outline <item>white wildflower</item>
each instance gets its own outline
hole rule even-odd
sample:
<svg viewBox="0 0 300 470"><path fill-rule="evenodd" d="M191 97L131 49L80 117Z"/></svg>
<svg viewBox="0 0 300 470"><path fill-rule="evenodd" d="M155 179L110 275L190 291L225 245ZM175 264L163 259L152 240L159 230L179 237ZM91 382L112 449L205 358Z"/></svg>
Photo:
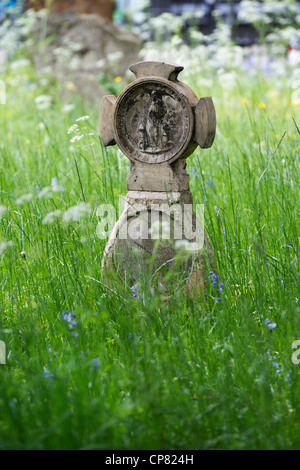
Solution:
<svg viewBox="0 0 300 470"><path fill-rule="evenodd" d="M84 136L82 135L77 135L75 136L71 139L70 140L71 143L75 143L73 142L78 141Z"/></svg>
<svg viewBox="0 0 300 470"><path fill-rule="evenodd" d="M24 202L28 202L32 199L33 195L30 193L26 194L25 194L21 196L16 200L16 204L18 205L22 205Z"/></svg>
<svg viewBox="0 0 300 470"><path fill-rule="evenodd" d="M38 110L43 110L49 108L51 104L52 99L51 96L47 95L41 95L35 98L35 100L36 106Z"/></svg>
<svg viewBox="0 0 300 470"><path fill-rule="evenodd" d="M89 116L87 115L80 117L77 119L76 118L76 122L85 120L89 119Z"/></svg>
<svg viewBox="0 0 300 470"><path fill-rule="evenodd" d="M68 134L78 131L79 127L77 124L72 125L68 130L67 133Z"/></svg>
<svg viewBox="0 0 300 470"><path fill-rule="evenodd" d="M56 192L62 192L64 191L64 187L58 183L58 179L57 177L53 177L51 180L51 186L53 191Z"/></svg>
<svg viewBox="0 0 300 470"><path fill-rule="evenodd" d="M0 245L0 255L2 255L9 247L13 246L13 241L10 241L6 242L1 242Z"/></svg>
<svg viewBox="0 0 300 470"><path fill-rule="evenodd" d="M65 104L62 108L62 112L65 113L67 113L71 111L75 108L75 105L73 104Z"/></svg>
<svg viewBox="0 0 300 470"><path fill-rule="evenodd" d="M41 131L45 130L45 124L43 122L39 122L36 127L36 129Z"/></svg>
<svg viewBox="0 0 300 470"><path fill-rule="evenodd" d="M44 188L38 192L37 196L39 197L37 198L51 198L52 196L51 188L50 187L46 187Z"/></svg>
<svg viewBox="0 0 300 470"><path fill-rule="evenodd" d="M42 222L45 226L45 224L50 224L54 223L56 219L60 217L62 212L59 210L54 210L56 211L49 212L45 217Z"/></svg>
<svg viewBox="0 0 300 470"><path fill-rule="evenodd" d="M82 217L90 213L91 212L91 208L90 204L89 204L82 202L77 205L70 208L65 212L63 216L63 220L68 223L69 222L74 221L79 222Z"/></svg>
<svg viewBox="0 0 300 470"><path fill-rule="evenodd" d="M17 60L10 64L10 68L13 70L20 69L18 68L23 68L29 66L31 64L30 60L26 59L19 59L21 60Z"/></svg>
<svg viewBox="0 0 300 470"><path fill-rule="evenodd" d="M3 216L7 209L5 206L0 205L0 218Z"/></svg>

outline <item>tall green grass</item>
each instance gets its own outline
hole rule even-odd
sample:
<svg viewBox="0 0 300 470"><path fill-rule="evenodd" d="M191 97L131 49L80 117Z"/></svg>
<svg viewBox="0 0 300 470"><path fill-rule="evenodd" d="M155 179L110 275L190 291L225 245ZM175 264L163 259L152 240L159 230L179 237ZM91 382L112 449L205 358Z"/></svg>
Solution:
<svg viewBox="0 0 300 470"><path fill-rule="evenodd" d="M205 73L189 77L190 84L199 96L212 96L216 106L218 130L213 148L205 151L199 149L187 160L194 203L205 203L205 228L212 244L220 279L224 286L221 302L215 302L213 285L207 299L188 299L180 289L174 291L169 303L162 302L158 293L140 284L137 299L120 284L109 291L101 282L101 264L105 241L96 236L97 219L96 208L101 203L117 204L119 195L125 195L129 161L115 148L104 149L97 133L97 106L83 105L75 88L66 100L76 106L66 113L59 89L44 87L29 68L11 79L9 70L4 79L7 84L7 104L0 106L0 204L2 208L0 222L0 339L6 342L8 364L0 366L0 449L297 449L300 443L299 366L291 362L293 340L300 339L299 322L299 254L300 164L299 106L292 106L291 92L287 82L264 77L259 73L251 78L240 72L233 86L227 87L213 74L209 86L205 86ZM81 203L89 204L75 220L64 221L66 211ZM52 106L38 111L34 98L42 94L52 95ZM80 135L96 132L69 143L74 134L66 132L76 122ZM74 312L74 325L68 322L65 311ZM264 323L267 318L278 325L272 330ZM51 223L44 218L55 210ZM90 119L75 122L83 114Z"/></svg>

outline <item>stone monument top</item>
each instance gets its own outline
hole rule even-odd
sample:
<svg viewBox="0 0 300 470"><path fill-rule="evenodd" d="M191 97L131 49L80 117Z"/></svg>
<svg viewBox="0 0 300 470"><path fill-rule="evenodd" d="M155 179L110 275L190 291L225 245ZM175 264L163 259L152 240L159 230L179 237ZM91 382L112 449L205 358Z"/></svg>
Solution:
<svg viewBox="0 0 300 470"><path fill-rule="evenodd" d="M188 218L179 217L177 209L189 206L192 210L193 200L189 185L189 176L186 172L186 159L197 147L210 148L214 140L216 128L216 116L212 99L208 97L198 99L194 92L184 83L178 80L178 75L184 68L178 65L153 61L134 64L130 68L137 78L123 90L118 97L111 95L103 97L100 107L99 123L100 133L104 146L117 144L121 150L130 160L130 173L127 178L127 192L125 209L112 232L104 253L104 266L109 265L128 277L134 283L142 265L148 271L161 273L162 265L170 269L176 256L174 229L178 234L183 226L191 225L189 234L197 224L197 218L195 212ZM202 249L184 266L189 269L190 284L202 284L207 277L203 266L214 265L213 253L206 235L202 230ZM157 240L147 236L153 232L153 223L165 220L172 218L173 233L157 247ZM192 241L190 236L180 238ZM141 205L143 209L134 210Z"/></svg>
<svg viewBox="0 0 300 470"><path fill-rule="evenodd" d="M142 62L131 66L130 70L135 74L136 80L124 89L118 98L112 95L103 97L100 109L100 134L105 146L117 144L121 150L137 168L135 174L140 169L146 170L145 163L148 171L155 174L155 170L147 165L160 165L160 180L164 185L153 184L150 177L147 182L140 178L133 182L135 176L128 178L128 190L179 190L188 189L188 180L185 185L177 185L167 169L170 164L188 157L199 144L201 148L207 148L211 146L215 137L216 121L214 106L211 98L198 98L188 86L178 80L178 74L183 70L182 66L160 62ZM177 175L182 169L182 165L177 165ZM164 176L168 179L163 180Z"/></svg>

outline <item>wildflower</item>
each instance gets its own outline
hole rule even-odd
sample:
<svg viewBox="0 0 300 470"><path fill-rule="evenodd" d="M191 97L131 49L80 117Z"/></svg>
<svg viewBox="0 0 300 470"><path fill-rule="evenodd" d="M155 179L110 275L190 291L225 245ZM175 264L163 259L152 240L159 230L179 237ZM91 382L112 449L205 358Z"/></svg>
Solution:
<svg viewBox="0 0 300 470"><path fill-rule="evenodd" d="M92 74L91 73L88 77L89 82L90 81L94 81L95 80L95 76Z"/></svg>
<svg viewBox="0 0 300 470"><path fill-rule="evenodd" d="M48 95L40 95L35 98L35 103L38 110L42 110L46 109L50 107L52 101L52 97Z"/></svg>
<svg viewBox="0 0 300 470"><path fill-rule="evenodd" d="M266 108L266 107L265 103L261 102L259 102L258 105L259 108L262 109Z"/></svg>
<svg viewBox="0 0 300 470"><path fill-rule="evenodd" d="M63 106L62 111L63 113L67 113L71 111L75 108L75 105L73 104L67 104Z"/></svg>
<svg viewBox="0 0 300 470"><path fill-rule="evenodd" d="M74 221L79 222L83 216L90 213L91 209L91 205L86 203L82 202L77 205L70 208L65 212L63 216L63 220L68 223L69 222Z"/></svg>
<svg viewBox="0 0 300 470"><path fill-rule="evenodd" d="M114 78L114 81L117 83L121 81L123 79L119 76L118 76Z"/></svg>
<svg viewBox="0 0 300 470"><path fill-rule="evenodd" d="M29 194L26 194L20 197L16 200L16 204L18 205L22 205L25 202L27 202L31 200L33 196L31 193L27 193Z"/></svg>
<svg viewBox="0 0 300 470"><path fill-rule="evenodd" d="M211 177L206 181L206 183L207 185L215 189L216 189L215 184L214 186L213 181Z"/></svg>
<svg viewBox="0 0 300 470"><path fill-rule="evenodd" d="M43 220L43 225L50 224L51 224L61 215L61 211L59 210L54 210L56 211L49 212L45 217Z"/></svg>
<svg viewBox="0 0 300 470"><path fill-rule="evenodd" d="M9 247L13 246L13 241L10 241L6 242L1 242L0 245L0 255L2 255Z"/></svg>
<svg viewBox="0 0 300 470"><path fill-rule="evenodd" d="M223 292L224 284L218 281L219 279L219 275L217 275L211 271L209 272L210 276L208 276L208 278L211 282L211 286L216 287L217 285L217 289L218 293L222 293ZM219 302L221 299L221 297L214 297L215 302Z"/></svg>
<svg viewBox="0 0 300 470"><path fill-rule="evenodd" d="M219 209L217 205L215 205L214 208L218 217L220 216L219 211Z"/></svg>
<svg viewBox="0 0 300 470"><path fill-rule="evenodd" d="M246 98L242 98L241 101L242 104L246 104L247 103L247 99Z"/></svg>
<svg viewBox="0 0 300 470"><path fill-rule="evenodd" d="M0 219L5 212L6 212L7 208L4 206L0 205Z"/></svg>
<svg viewBox="0 0 300 470"><path fill-rule="evenodd" d="M72 320L76 317L75 314L73 312L65 311L61 313L64 320L65 321L69 324L69 328L72 332L74 328L74 327L78 325L77 321L76 320Z"/></svg>
<svg viewBox="0 0 300 470"><path fill-rule="evenodd" d="M7 140L8 138L9 140L12 139L12 135L10 134L8 134L7 136Z"/></svg>
<svg viewBox="0 0 300 470"><path fill-rule="evenodd" d="M75 89L76 87L74 83L73 82L69 82L67 85L67 89L71 91Z"/></svg>
<svg viewBox="0 0 300 470"><path fill-rule="evenodd" d="M80 127L76 124L73 125L68 129L67 134L69 134L73 132L76 132L79 128Z"/></svg>
<svg viewBox="0 0 300 470"><path fill-rule="evenodd" d="M138 288L136 284L135 284L129 289L134 293L132 294L133 298L137 298L138 296Z"/></svg>
<svg viewBox="0 0 300 470"><path fill-rule="evenodd" d="M70 140L71 143L75 143L73 142L78 141L84 136L82 135L77 135L75 136L71 139Z"/></svg>
<svg viewBox="0 0 300 470"><path fill-rule="evenodd" d="M192 176L197 178L198 180L199 178L199 176L197 172L196 174L196 170L193 166L191 169L192 173Z"/></svg>
<svg viewBox="0 0 300 470"><path fill-rule="evenodd" d="M53 191L56 192L64 191L64 188L60 185L58 183L58 179L57 177L53 177L52 179L51 177L51 186Z"/></svg>
<svg viewBox="0 0 300 470"><path fill-rule="evenodd" d="M87 115L80 117L76 119L76 122L85 120L89 119L89 116Z"/></svg>
<svg viewBox="0 0 300 470"><path fill-rule="evenodd" d="M95 368L95 370L98 370L100 367L100 363L98 358L96 358L92 360L92 363Z"/></svg>
<svg viewBox="0 0 300 470"><path fill-rule="evenodd" d="M297 106L299 103L295 101L291 101L293 102L291 103L293 107Z"/></svg>
<svg viewBox="0 0 300 470"><path fill-rule="evenodd" d="M129 333L128 338L129 339L133 338L132 337L132 333Z"/></svg>
<svg viewBox="0 0 300 470"><path fill-rule="evenodd" d="M47 187L43 188L44 189L38 191L38 198L51 198L52 196L51 188L50 187Z"/></svg>
<svg viewBox="0 0 300 470"><path fill-rule="evenodd" d="M38 193L40 191L39 186L40 185L36 185L36 193Z"/></svg>
<svg viewBox="0 0 300 470"><path fill-rule="evenodd" d="M271 330L274 330L272 329L276 328L277 324L274 322L272 322L268 324L268 328Z"/></svg>

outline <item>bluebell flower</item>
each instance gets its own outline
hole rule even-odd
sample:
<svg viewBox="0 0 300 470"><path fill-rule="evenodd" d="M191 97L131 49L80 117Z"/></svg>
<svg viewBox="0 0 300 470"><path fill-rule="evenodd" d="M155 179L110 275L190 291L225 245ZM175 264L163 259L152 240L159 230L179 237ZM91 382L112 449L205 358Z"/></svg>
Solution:
<svg viewBox="0 0 300 470"><path fill-rule="evenodd" d="M40 192L38 191L40 190L38 185L36 185L36 193Z"/></svg>
<svg viewBox="0 0 300 470"><path fill-rule="evenodd" d="M218 217L220 216L219 211L219 209L217 205L215 205L214 208Z"/></svg>
<svg viewBox="0 0 300 470"><path fill-rule="evenodd" d="M214 186L213 181L211 177L206 181L206 184L214 189L216 189L215 184Z"/></svg>
<svg viewBox="0 0 300 470"><path fill-rule="evenodd" d="M128 338L129 339L133 338L132 337L132 333L129 333Z"/></svg>
<svg viewBox="0 0 300 470"><path fill-rule="evenodd" d="M274 322L270 323L268 323L268 327L270 330L274 330L272 329L276 328L277 324Z"/></svg>
<svg viewBox="0 0 300 470"><path fill-rule="evenodd" d="M69 327L70 331L73 331L75 326L79 325L77 324L79 323L75 320L73 319L76 317L74 313L73 312L65 311L61 313L64 320L65 321L69 324ZM75 336L77 339L78 335L78 334L76 334Z"/></svg>
<svg viewBox="0 0 300 470"><path fill-rule="evenodd" d="M92 360L92 364L93 364L96 370L98 370L100 367L100 363L98 358L96 358Z"/></svg>
<svg viewBox="0 0 300 470"><path fill-rule="evenodd" d="M132 296L133 298L137 298L138 296L138 288L136 284L135 284L129 289L133 292Z"/></svg>
<svg viewBox="0 0 300 470"><path fill-rule="evenodd" d="M266 318L264 322L265 322L266 326L267 325L271 323L271 320L268 318Z"/></svg>
<svg viewBox="0 0 300 470"><path fill-rule="evenodd" d="M209 272L210 276L209 275L208 278L211 282L211 286L215 288L217 285L217 289L219 293L222 293L223 291L224 285L223 283L218 281L219 279L219 275L216 274L211 271ZM219 302L222 299L219 297L214 297L215 301Z"/></svg>
<svg viewBox="0 0 300 470"><path fill-rule="evenodd" d="M198 178L199 180L199 176L197 172L196 174L196 170L193 166L191 169L192 173L192 176Z"/></svg>

